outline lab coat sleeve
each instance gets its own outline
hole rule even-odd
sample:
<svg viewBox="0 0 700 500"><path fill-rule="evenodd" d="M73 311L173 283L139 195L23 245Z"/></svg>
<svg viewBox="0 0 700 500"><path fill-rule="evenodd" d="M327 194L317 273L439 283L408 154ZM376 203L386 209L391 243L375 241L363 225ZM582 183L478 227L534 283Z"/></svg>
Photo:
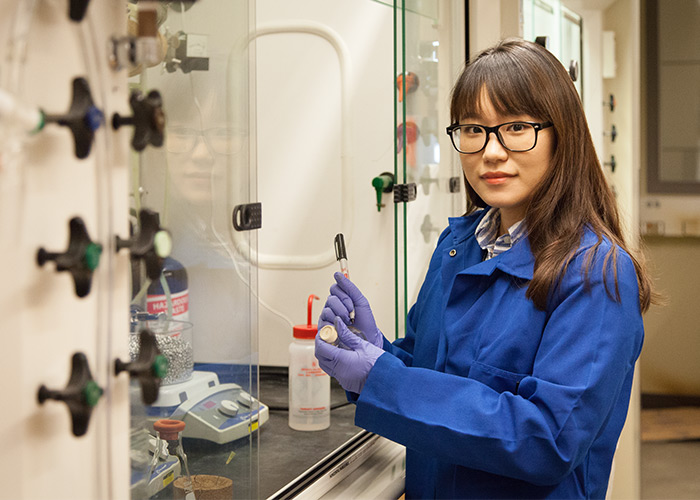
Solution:
<svg viewBox="0 0 700 500"><path fill-rule="evenodd" d="M416 335L415 331L418 317L422 312L420 307L422 296L427 293L424 284L421 288L417 302L409 311L406 322L406 331L404 337L398 339L392 343L388 341L385 336L383 349L398 358L407 366L412 366ZM440 273L440 252L433 252L424 283L435 281L430 278L431 274ZM441 234L438 239L436 246L439 247L443 241L451 235L451 231L448 226Z"/></svg>
<svg viewBox="0 0 700 500"><path fill-rule="evenodd" d="M516 394L497 391L476 379L422 368L409 367L395 356L386 353L381 356L371 371L357 404L356 425L446 462L543 485L560 483L584 459L595 437L602 432L616 405L627 403L631 372L640 353L643 334L636 276L629 256L620 252L617 267L620 301L614 300L603 285L600 262L592 269L590 287L583 283L580 258L571 265L560 287L557 301L549 309L550 316L543 333L531 374L521 380Z"/></svg>
<svg viewBox="0 0 700 500"><path fill-rule="evenodd" d="M383 349L392 354L398 358L407 366L412 366L413 362L413 352L415 340L415 329L414 327L415 305L409 312L406 324L406 333L404 337L398 339L392 343L385 338Z"/></svg>

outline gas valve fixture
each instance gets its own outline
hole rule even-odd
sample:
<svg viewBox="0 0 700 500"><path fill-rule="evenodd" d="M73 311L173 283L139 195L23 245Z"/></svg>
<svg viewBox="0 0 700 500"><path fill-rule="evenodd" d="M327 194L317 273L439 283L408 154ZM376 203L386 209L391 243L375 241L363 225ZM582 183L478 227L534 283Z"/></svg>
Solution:
<svg viewBox="0 0 700 500"><path fill-rule="evenodd" d="M116 248L117 252L124 248L129 248L131 253L132 258L137 258L144 261L146 268L146 273L149 279L154 280L159 279L164 264L165 258L169 256L172 248L172 240L169 232L161 228L160 223L160 219L158 213L148 209L142 209L139 213L139 229L138 234L134 234L131 238L126 240L116 236Z"/></svg>
<svg viewBox="0 0 700 500"><path fill-rule="evenodd" d="M142 399L145 405L152 405L158 398L161 381L167 375L168 367L168 360L161 352L157 345L156 337L154 333L147 329L142 329L139 333L139 347L138 356L130 362L126 363L117 358L115 361L115 375L119 375L121 372L126 371L140 383L142 392Z"/></svg>
<svg viewBox="0 0 700 500"><path fill-rule="evenodd" d="M55 123L69 128L73 136L75 144L75 154L77 158L84 159L89 155L96 130L100 127L104 119L103 113L94 104L88 83L83 77L73 79L73 91L72 102L68 113L61 115L48 114L41 110L44 123ZM43 128L43 123L39 129Z"/></svg>
<svg viewBox="0 0 700 500"><path fill-rule="evenodd" d="M69 15L70 19L77 22L81 21L84 17L88 7L90 0L69 0Z"/></svg>
<svg viewBox="0 0 700 500"><path fill-rule="evenodd" d="M161 95L158 91L152 90L145 97L139 90L135 90L131 93L130 100L130 105L134 114L130 117L125 117L115 113L112 118L112 125L115 130L119 129L122 125L134 125L134 133L131 143L134 150L141 152L148 144L158 147L162 146L164 141L165 117Z"/></svg>
<svg viewBox="0 0 700 500"><path fill-rule="evenodd" d="M390 172L384 172L379 175L373 178L371 183L376 193L376 201L377 211L381 211L381 209L384 205L382 202L382 197L383 193L388 193L392 192L394 186L395 180L395 176Z"/></svg>
<svg viewBox="0 0 700 500"><path fill-rule="evenodd" d="M75 291L78 297L85 297L90 291L93 274L98 265L102 249L101 245L93 242L90 238L83 220L78 217L73 217L69 223L70 235L68 249L62 253L46 251L43 247L37 251L37 263L42 268L47 261L55 261L57 271L70 271L75 284Z"/></svg>
<svg viewBox="0 0 700 500"><path fill-rule="evenodd" d="M91 374L86 356L82 353L78 352L72 356L72 367L69 382L63 390L52 390L43 385L38 390L38 402L43 405L46 400L50 399L65 402L68 407L72 420L72 433L78 437L86 433L93 408L97 405L103 391L93 379Z"/></svg>

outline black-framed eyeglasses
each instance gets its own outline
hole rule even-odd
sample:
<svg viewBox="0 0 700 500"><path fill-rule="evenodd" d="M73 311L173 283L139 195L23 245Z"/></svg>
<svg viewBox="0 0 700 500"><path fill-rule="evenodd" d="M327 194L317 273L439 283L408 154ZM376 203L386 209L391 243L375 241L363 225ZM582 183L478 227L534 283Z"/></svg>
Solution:
<svg viewBox="0 0 700 500"><path fill-rule="evenodd" d="M453 146L459 153L468 154L478 153L486 147L491 133L494 133L502 146L512 152L525 152L533 149L537 143L538 131L553 126L551 122L535 123L537 122L515 121L505 123L492 127L475 124L463 124L455 123L446 128L446 132L450 136Z"/></svg>

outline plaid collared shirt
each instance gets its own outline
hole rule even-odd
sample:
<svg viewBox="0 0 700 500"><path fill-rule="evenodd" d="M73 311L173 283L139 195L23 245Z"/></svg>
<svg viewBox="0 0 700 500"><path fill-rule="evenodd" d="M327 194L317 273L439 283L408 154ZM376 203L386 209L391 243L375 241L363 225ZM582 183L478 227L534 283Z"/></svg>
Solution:
<svg viewBox="0 0 700 500"><path fill-rule="evenodd" d="M517 222L508 228L507 233L497 237L501 222L500 209L496 208L490 208L475 230L475 236L480 247L487 252L484 260L490 259L510 249L526 232L526 227L523 223L524 219Z"/></svg>

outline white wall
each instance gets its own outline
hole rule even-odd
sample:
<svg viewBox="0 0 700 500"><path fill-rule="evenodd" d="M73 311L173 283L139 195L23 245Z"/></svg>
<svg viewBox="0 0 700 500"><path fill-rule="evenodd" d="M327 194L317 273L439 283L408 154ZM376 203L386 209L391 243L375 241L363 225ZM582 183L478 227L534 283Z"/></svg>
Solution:
<svg viewBox="0 0 700 500"><path fill-rule="evenodd" d="M615 190L622 219L629 241L635 245L639 236L639 208L641 149L641 134L640 115L641 99L640 86L641 82L640 35L641 17L639 0L618 0L603 12L603 30L615 31L615 56L617 68L615 78L604 79L603 95L615 94L617 105L612 113L607 108L604 112L604 129L609 130L614 123L620 133L614 143L605 137L603 150L605 159L614 154L618 163L614 172L606 168L609 181ZM639 377L637 376L633 388L628 417L618 445L609 492L609 498L639 498L641 491L640 434L640 398Z"/></svg>
<svg viewBox="0 0 700 500"><path fill-rule="evenodd" d="M638 0L603 0L596 2L572 0L562 2L582 17L583 31L583 100L589 126L598 155L609 182L615 190L622 219L629 242L636 242L639 234L639 181L641 148L640 105L640 9ZM640 498L640 392L638 376L633 387L627 421L619 441L609 487L608 498ZM615 55L617 69L615 78L602 79L604 48L602 44L603 30L614 31L616 40ZM615 95L617 103L616 109L612 112L605 106L611 93ZM609 133L613 124L617 127L618 137L614 143L603 133ZM615 171L605 164L614 153L617 163Z"/></svg>

